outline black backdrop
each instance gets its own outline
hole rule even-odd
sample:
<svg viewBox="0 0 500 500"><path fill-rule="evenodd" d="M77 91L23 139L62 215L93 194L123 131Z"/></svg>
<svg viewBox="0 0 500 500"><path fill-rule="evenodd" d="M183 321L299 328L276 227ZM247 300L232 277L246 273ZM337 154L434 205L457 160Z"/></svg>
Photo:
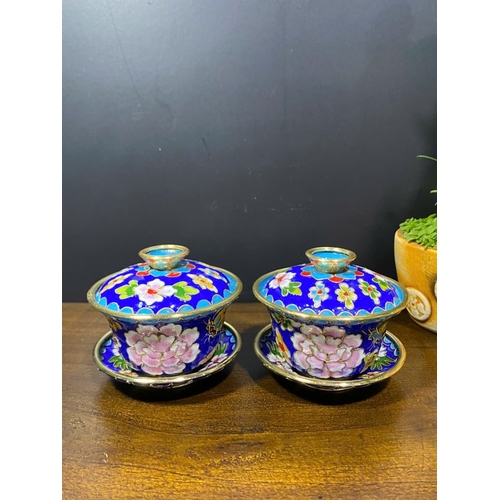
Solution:
<svg viewBox="0 0 500 500"><path fill-rule="evenodd" d="M162 0L63 0L63 301L84 301L87 289L99 278L139 261L138 250L159 243L180 243L192 249L189 257L231 270L245 282L242 300L252 300L251 285L264 272L306 261L304 251L313 246L332 245L351 249L359 255L355 263L394 277L393 236L400 222L409 216L424 217L435 210L436 165L415 156L421 154L436 156L436 0Z"/></svg>

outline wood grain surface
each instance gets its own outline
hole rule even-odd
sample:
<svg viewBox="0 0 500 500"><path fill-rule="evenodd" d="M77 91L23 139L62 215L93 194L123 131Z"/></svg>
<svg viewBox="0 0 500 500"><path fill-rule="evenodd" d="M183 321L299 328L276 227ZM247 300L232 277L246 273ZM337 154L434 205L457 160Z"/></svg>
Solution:
<svg viewBox="0 0 500 500"><path fill-rule="evenodd" d="M401 370L389 379L374 386L340 394L328 393L299 386L273 374L260 363L253 351L253 341L259 330L270 322L266 308L258 303L235 303L229 308L226 320L241 333L243 348L233 363L222 372L188 387L174 390L145 389L116 382L96 368L92 358L93 345L109 330L106 319L87 304L65 303L63 307L63 343L62 474L64 499L257 499L428 499L437 497L437 416L436 335L417 326L405 311L389 323L389 330L403 342L408 357Z"/></svg>

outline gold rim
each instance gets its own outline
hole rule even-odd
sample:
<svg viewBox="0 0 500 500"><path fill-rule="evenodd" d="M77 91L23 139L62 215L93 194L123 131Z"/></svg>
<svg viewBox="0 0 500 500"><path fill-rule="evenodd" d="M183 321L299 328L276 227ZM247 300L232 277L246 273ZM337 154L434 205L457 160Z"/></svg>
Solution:
<svg viewBox="0 0 500 500"><path fill-rule="evenodd" d="M264 365L271 371L292 381L315 388L328 388L331 390L344 390L368 386L386 379L392 376L400 370L404 363L406 358L406 351L400 340L394 335L387 330L386 334L396 346L399 352L398 360L392 369L381 374L368 379L352 379L348 380L342 379L333 380L329 379L319 379L310 377L294 372L290 372L270 362L262 353L259 345L261 337L269 330L273 328L270 323L260 331L256 336L254 342L254 350L257 356Z"/></svg>
<svg viewBox="0 0 500 500"><path fill-rule="evenodd" d="M138 255L154 269L163 270L169 270L174 268L177 263L184 259L191 251L185 246L174 244L163 244L159 245L150 246L139 251ZM169 251L176 250L179 252L169 255L151 255L150 252L154 250L164 250ZM166 262L170 264L158 265L163 262Z"/></svg>
<svg viewBox="0 0 500 500"><path fill-rule="evenodd" d="M203 316L209 313L223 308L227 306L238 298L242 291L243 287L242 281L234 274L224 269L209 265L199 261L198 263L218 271L232 278L236 284L236 289L230 296L218 303L202 308L189 311L166 314L136 314L124 313L120 311L114 311L98 304L95 298L95 294L99 287L106 281L121 271L108 275L97 282L91 287L87 293L87 300L95 309L108 316L125 319L137 322L163 320L169 319L174 320L190 317Z"/></svg>
<svg viewBox="0 0 500 500"><path fill-rule="evenodd" d="M355 260L357 256L353 251L339 247L321 246L323 247L316 247L306 250L305 254L311 262L314 260L319 260L332 261L330 260L351 262ZM337 259L333 259L322 257L315 257L314 253L320 252L322 251L338 252L346 256L343 258Z"/></svg>
<svg viewBox="0 0 500 500"><path fill-rule="evenodd" d="M136 372L139 376L135 377L113 371L105 365L101 360L99 351L102 345L107 339L114 334L110 329L95 345L93 352L93 359L99 370L105 373L115 379L131 384L141 386L170 385L179 387L190 383L198 379L204 378L221 370L229 364L235 357L240 352L242 343L239 332L229 323L224 323L226 330L230 330L236 339L235 348L233 352L219 364L204 371L191 372L183 375L169 376L143 376L141 372Z"/></svg>
<svg viewBox="0 0 500 500"><path fill-rule="evenodd" d="M314 314L310 314L291 310L285 307L277 305L263 297L259 291L259 287L261 283L272 276L290 269L291 266L264 274L255 281L252 287L252 292L257 299L271 310L280 312L286 316L297 319L303 322L320 321L332 324L345 324L358 323L362 324L384 318L388 319L400 313L406 306L408 302L408 294L405 287L396 281L383 275L379 275L383 280L391 283L399 289L403 293L403 298L400 304L392 309L378 313L361 316L330 316Z"/></svg>

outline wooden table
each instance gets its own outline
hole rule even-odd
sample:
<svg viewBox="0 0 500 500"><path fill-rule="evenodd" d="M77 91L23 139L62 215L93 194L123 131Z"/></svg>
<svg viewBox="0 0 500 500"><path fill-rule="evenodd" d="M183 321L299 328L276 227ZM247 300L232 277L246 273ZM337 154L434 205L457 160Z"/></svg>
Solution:
<svg viewBox="0 0 500 500"><path fill-rule="evenodd" d="M219 499L419 499L435 498L437 494L437 431L436 335L415 325L405 311L389 323L389 330L403 342L408 354L403 368L391 378L374 386L345 393L328 393L299 386L273 374L260 363L253 351L253 341L259 330L269 322L267 311L260 303L233 303L225 319L242 334L242 349L232 364L219 374L182 389L171 390L145 389L117 382L98 370L92 360L93 346L109 329L105 318L86 304L65 303L63 307L63 453L62 474L64 499Z"/></svg>

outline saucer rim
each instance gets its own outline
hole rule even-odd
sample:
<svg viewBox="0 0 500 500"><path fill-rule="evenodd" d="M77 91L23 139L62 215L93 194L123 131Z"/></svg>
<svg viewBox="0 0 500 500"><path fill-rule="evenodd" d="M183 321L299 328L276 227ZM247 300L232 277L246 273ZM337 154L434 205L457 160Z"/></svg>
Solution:
<svg viewBox="0 0 500 500"><path fill-rule="evenodd" d="M269 370L294 382L316 389L339 390L345 390L369 386L382 381L396 374L402 367L406 359L406 350L402 342L393 334L386 330L386 334L397 347L399 354L394 366L385 372L378 374L373 377L364 379L357 378L351 379L325 379L309 377L298 373L292 365L290 365L293 371L292 373L270 362L262 353L259 345L261 337L271 329L273 325L269 324L258 332L254 340L254 349L255 353L259 359Z"/></svg>
<svg viewBox="0 0 500 500"><path fill-rule="evenodd" d="M195 370L185 374L166 376L149 376L140 374L136 377L113 371L101 361L100 353L100 349L104 343L114 334L111 329L97 341L93 350L93 360L99 370L114 379L123 382L133 385L144 387L177 388L190 384L199 379L203 379L223 369L232 362L240 351L242 346L242 342L240 334L231 324L224 322L225 331L229 330L235 338L235 347L232 353L226 358L216 365L202 372L198 366ZM207 363L211 362L208 359Z"/></svg>

